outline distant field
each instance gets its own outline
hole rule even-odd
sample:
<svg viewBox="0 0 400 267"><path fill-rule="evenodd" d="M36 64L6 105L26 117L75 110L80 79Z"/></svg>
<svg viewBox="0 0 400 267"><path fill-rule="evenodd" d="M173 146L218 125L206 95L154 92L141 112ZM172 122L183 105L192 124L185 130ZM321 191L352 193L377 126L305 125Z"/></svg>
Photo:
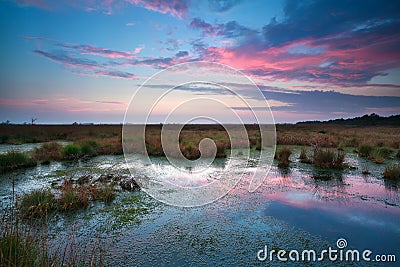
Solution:
<svg viewBox="0 0 400 267"><path fill-rule="evenodd" d="M277 136L277 144L282 145L311 145L316 144L327 147L357 147L363 144L380 147L400 148L400 126L349 126L330 124L312 124L306 125L284 124L276 124ZM116 145L121 145L121 139L122 125L0 125L0 143L7 144L12 144L42 142L46 142L56 140L64 140L74 142L82 142L88 140L93 140L103 143L110 143ZM202 137L216 137L216 141L227 142L227 134L221 126L215 125L186 125L181 134L182 139L197 144ZM259 136L258 125L246 125L251 145L255 145ZM155 140L161 129L161 125L149 125L146 129L146 136Z"/></svg>

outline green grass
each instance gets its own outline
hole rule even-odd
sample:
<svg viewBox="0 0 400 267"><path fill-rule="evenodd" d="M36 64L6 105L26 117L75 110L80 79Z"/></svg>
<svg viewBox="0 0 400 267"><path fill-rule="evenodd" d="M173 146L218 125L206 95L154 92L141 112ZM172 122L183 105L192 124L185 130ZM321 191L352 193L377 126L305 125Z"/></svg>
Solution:
<svg viewBox="0 0 400 267"><path fill-rule="evenodd" d="M87 156L94 156L98 154L99 146L99 144L94 140L88 140L84 142L80 145L81 153L82 155Z"/></svg>
<svg viewBox="0 0 400 267"><path fill-rule="evenodd" d="M338 169L343 169L345 166L344 161L345 157L345 153L341 151L335 151L331 149L327 148L316 148L315 150L314 148L313 159L313 164L317 167L321 168Z"/></svg>
<svg viewBox="0 0 400 267"><path fill-rule="evenodd" d="M389 148L385 147L374 147L368 144L364 144L358 147L358 155L361 157L366 158L372 161L377 164L383 164L385 159L390 158L393 152L393 150Z"/></svg>
<svg viewBox="0 0 400 267"><path fill-rule="evenodd" d="M47 241L51 238L46 232L40 236L33 235L34 231L30 226L24 225L23 227L15 217L4 217L0 222L0 266L26 267L30 266L43 267L72 266L104 266L104 259L110 247L115 240L99 238L95 241L84 242L84 244L75 240L74 229L69 237L58 244L49 248ZM13 213L17 212L13 209ZM103 236L103 232L99 235Z"/></svg>
<svg viewBox="0 0 400 267"><path fill-rule="evenodd" d="M67 212L79 209L85 209L89 206L89 202L95 200L100 200L106 203L111 202L115 197L114 187L111 185L107 185L103 187L95 185L91 185L75 183L71 180L65 180L63 184L57 189L58 193L55 195L48 189L40 189L32 191L23 195L19 204L18 205L18 209L20 214L23 219L38 218L46 218L48 214L58 211L59 212Z"/></svg>
<svg viewBox="0 0 400 267"><path fill-rule="evenodd" d="M367 158L377 164L382 164L384 163L384 159L385 159L384 155L382 155L378 149L374 149L371 153L369 157Z"/></svg>
<svg viewBox="0 0 400 267"><path fill-rule="evenodd" d="M81 153L81 149L79 145L75 144L69 144L65 146L61 149L61 154L62 154L64 158L71 159L76 159L80 157Z"/></svg>
<svg viewBox="0 0 400 267"><path fill-rule="evenodd" d="M292 153L292 151L290 148L286 147L281 147L276 151L275 158L278 162L278 167L285 167L289 166L290 161L289 158Z"/></svg>
<svg viewBox="0 0 400 267"><path fill-rule="evenodd" d="M376 153L377 153L384 158L390 158L393 152L393 150L389 148L385 147L380 147L375 149Z"/></svg>
<svg viewBox="0 0 400 267"><path fill-rule="evenodd" d="M400 179L400 165L398 164L390 164L392 165L387 165L385 168L383 176L384 176L384 178L391 180L396 180Z"/></svg>
<svg viewBox="0 0 400 267"><path fill-rule="evenodd" d="M16 233L11 234L7 234L3 235L0 239L0 266L45 266L46 259L40 256L39 247L38 243L34 241L32 237L24 237Z"/></svg>
<svg viewBox="0 0 400 267"><path fill-rule="evenodd" d="M37 163L34 159L30 158L27 154L20 152L12 150L10 151L9 151L5 154L0 154L0 172L3 172L15 169L35 166Z"/></svg>
<svg viewBox="0 0 400 267"><path fill-rule="evenodd" d="M358 155L361 157L366 158L370 157L373 150L373 147L372 146L367 144L364 144L358 147Z"/></svg>

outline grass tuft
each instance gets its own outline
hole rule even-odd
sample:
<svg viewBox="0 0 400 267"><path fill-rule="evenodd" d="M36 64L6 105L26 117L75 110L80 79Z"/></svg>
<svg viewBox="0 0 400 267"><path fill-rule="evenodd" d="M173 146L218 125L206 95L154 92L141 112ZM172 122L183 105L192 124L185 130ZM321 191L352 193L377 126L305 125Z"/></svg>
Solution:
<svg viewBox="0 0 400 267"><path fill-rule="evenodd" d="M98 154L99 146L99 144L94 140L88 140L83 143L82 143L80 147L81 151L81 154L85 156L94 156Z"/></svg>
<svg viewBox="0 0 400 267"><path fill-rule="evenodd" d="M54 209L54 196L49 190L45 189L39 189L23 195L22 199L19 205L19 209L21 213L22 218L28 218L41 217L47 214Z"/></svg>
<svg viewBox="0 0 400 267"><path fill-rule="evenodd" d="M38 245L31 237L25 238L16 233L11 234L4 234L0 239L0 266L37 266L39 261L43 262L44 258L40 260L40 254Z"/></svg>
<svg viewBox="0 0 400 267"><path fill-rule="evenodd" d="M62 154L64 158L69 159L75 159L79 158L81 153L81 149L79 145L75 144L68 144L62 148L61 153Z"/></svg>
<svg viewBox="0 0 400 267"><path fill-rule="evenodd" d="M61 192L61 198L57 201L59 201L59 210L64 211L68 211L75 210L81 208L87 208L89 203L89 190L86 189L88 188L84 186L78 187L74 187L72 180L66 180L60 188Z"/></svg>
<svg viewBox="0 0 400 267"><path fill-rule="evenodd" d="M310 164L312 163L312 160L307 156L307 152L306 148L302 147L301 150L301 152L299 158L301 163L305 163Z"/></svg>
<svg viewBox="0 0 400 267"><path fill-rule="evenodd" d="M331 149L325 148L318 148L318 147L314 149L313 158L313 163L316 167L334 169L343 169L345 166L344 161L345 157L345 153L341 151L336 151L336 152Z"/></svg>
<svg viewBox="0 0 400 267"><path fill-rule="evenodd" d="M53 160L61 160L62 158L61 152L62 148L62 147L59 143L55 142L44 143L40 148L35 148L33 152L33 157L37 160L42 162L49 162Z"/></svg>
<svg viewBox="0 0 400 267"><path fill-rule="evenodd" d="M278 149L275 155L275 157L278 161L278 167L285 167L289 166L290 161L289 158L292 153L291 149L287 147L280 147L282 148Z"/></svg>
<svg viewBox="0 0 400 267"><path fill-rule="evenodd" d="M367 144L364 144L358 147L358 155L361 157L366 158L370 157L373 150L373 147L372 146Z"/></svg>
<svg viewBox="0 0 400 267"><path fill-rule="evenodd" d="M386 165L384 172L384 178L391 180L396 180L400 179L400 165L396 164L392 164L387 166Z"/></svg>
<svg viewBox="0 0 400 267"><path fill-rule="evenodd" d="M37 162L24 153L13 150L9 151L5 154L0 154L0 172L3 172L19 168L30 167L34 166L38 163Z"/></svg>
<svg viewBox="0 0 400 267"><path fill-rule="evenodd" d="M105 202L106 203L110 202L115 198L115 194L113 186L110 185L102 188L99 188L94 191L92 196L93 200L101 200Z"/></svg>

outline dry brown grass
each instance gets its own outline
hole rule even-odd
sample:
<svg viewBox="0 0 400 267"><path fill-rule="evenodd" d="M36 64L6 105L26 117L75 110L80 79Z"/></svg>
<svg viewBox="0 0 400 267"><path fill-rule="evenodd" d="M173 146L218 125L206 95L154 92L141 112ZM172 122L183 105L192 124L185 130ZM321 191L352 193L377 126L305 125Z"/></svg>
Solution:
<svg viewBox="0 0 400 267"><path fill-rule="evenodd" d="M283 145L309 145L316 144L323 147L357 147L362 144L368 144L375 147L383 147L400 148L400 126L354 126L332 125L315 124L315 125L288 125L277 125L277 143Z"/></svg>
<svg viewBox="0 0 400 267"><path fill-rule="evenodd" d="M367 144L374 147L387 147L400 149L400 126L352 126L317 124L302 125L284 124L276 125L277 133L277 145L317 145L321 147L357 147L363 144ZM0 125L0 132L8 138L0 139L8 143L41 142L47 142L57 140L71 141L81 145L88 141L97 142L96 154L122 154L121 135L123 125ZM185 125L180 135L180 147L183 154L189 158L198 158L198 143L204 138L209 138L215 141L219 150L220 156L224 156L226 149L231 147L227 133L221 125ZM149 154L163 156L163 151L161 145L161 125L147 125L146 130L146 146ZM257 125L246 125L250 145L260 148L260 133ZM248 145L244 141L243 146Z"/></svg>

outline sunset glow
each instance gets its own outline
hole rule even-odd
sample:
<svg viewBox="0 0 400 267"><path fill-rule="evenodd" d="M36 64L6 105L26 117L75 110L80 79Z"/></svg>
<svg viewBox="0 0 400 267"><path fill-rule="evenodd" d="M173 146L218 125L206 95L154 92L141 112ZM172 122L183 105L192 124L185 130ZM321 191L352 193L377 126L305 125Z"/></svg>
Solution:
<svg viewBox="0 0 400 267"><path fill-rule="evenodd" d="M355 1L350 5L342 1L310 1L305 3L294 1L200 1L176 0L84 1L16 0L0 2L0 20L3 36L0 46L2 53L0 81L0 120L21 123L29 121L31 117L38 117L37 123L70 123L75 122L122 123L125 111L134 92L144 81L159 71L176 64L194 61L209 61L225 64L241 71L258 85L268 101L277 122L295 122L305 120L319 120L354 117L373 112L385 116L400 113L400 5L397 1L382 3L378 1ZM168 107L159 107L159 112L168 111Z"/></svg>

